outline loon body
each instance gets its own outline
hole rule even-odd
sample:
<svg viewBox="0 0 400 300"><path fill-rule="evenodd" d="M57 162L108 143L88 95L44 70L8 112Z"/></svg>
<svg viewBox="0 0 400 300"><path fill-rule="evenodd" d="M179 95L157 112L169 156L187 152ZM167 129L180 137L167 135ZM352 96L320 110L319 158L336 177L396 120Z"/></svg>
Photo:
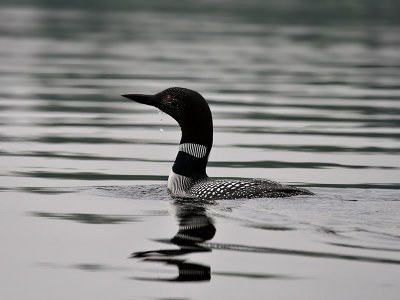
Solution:
<svg viewBox="0 0 400 300"><path fill-rule="evenodd" d="M177 156L168 179L168 191L173 197L184 198L194 198L214 200L221 199L255 198L262 197L285 197L299 195L312 195L313 193L301 188L281 184L273 181L262 179L243 179L213 180L206 175L206 168L213 141L213 124L211 111L205 99L198 93L188 89L175 87L167 89L155 95L129 94L123 96L139 103L154 106L174 118L181 127L182 135Z"/></svg>

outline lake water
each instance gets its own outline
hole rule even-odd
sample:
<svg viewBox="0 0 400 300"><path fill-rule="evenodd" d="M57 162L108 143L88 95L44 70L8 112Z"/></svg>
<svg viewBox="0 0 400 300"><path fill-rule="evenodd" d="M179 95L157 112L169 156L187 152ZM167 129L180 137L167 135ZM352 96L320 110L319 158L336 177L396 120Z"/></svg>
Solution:
<svg viewBox="0 0 400 300"><path fill-rule="evenodd" d="M3 0L0 11L0 299L398 299L400 292L400 129L400 27L392 17L391 9L378 5L381 18L373 19L374 5L370 3L362 14L342 15L333 9L329 15L317 4L313 10L299 5L298 10L247 4L218 2L213 10L211 2L189 1L193 6L172 1L157 8L153 1L135 6L119 0L120 10L102 2L54 6L48 1L15 6ZM128 101L119 95L129 93L155 93L173 85L197 90L208 100L214 117L214 143L207 174L216 178L265 178L306 187L317 196L205 202L172 200L166 192L166 181L178 148L180 130L174 120L152 108ZM301 17L316 18L313 22L303 22Z"/></svg>

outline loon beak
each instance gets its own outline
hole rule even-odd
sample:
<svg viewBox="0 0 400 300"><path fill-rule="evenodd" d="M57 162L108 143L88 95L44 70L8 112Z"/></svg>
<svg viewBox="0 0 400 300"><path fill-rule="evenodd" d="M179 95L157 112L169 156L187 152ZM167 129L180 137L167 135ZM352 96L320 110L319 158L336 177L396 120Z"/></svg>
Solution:
<svg viewBox="0 0 400 300"><path fill-rule="evenodd" d="M136 102L157 107L157 102L155 101L155 97L151 95L135 94L125 94L120 96L127 98Z"/></svg>

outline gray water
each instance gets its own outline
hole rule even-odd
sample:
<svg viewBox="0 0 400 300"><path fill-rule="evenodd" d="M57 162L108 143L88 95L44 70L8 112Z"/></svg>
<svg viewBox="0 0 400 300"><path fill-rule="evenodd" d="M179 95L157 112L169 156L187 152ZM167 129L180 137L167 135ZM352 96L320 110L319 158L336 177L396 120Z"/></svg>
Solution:
<svg viewBox="0 0 400 300"><path fill-rule="evenodd" d="M119 1L117 8L109 3L53 3L44 1L14 4L3 0L0 12L0 299L398 299L400 292L400 204L399 200L400 104L400 28L396 15L398 4L386 0L387 5L338 2L337 6L307 5L298 1L272 2L252 1L248 3L199 1L136 4ZM166 192L166 180L178 148L180 130L174 120L152 108L128 101L119 95L127 93L155 93L173 85L197 90L208 100L214 117L214 143L207 174L215 178L265 178L306 187L317 196L206 202L172 200Z"/></svg>

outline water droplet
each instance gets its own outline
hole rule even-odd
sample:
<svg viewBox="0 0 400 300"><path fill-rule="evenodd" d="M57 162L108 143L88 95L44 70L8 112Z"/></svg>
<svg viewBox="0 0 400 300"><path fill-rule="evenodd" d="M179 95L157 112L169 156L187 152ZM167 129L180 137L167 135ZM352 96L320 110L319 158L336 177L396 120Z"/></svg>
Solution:
<svg viewBox="0 0 400 300"><path fill-rule="evenodd" d="M158 114L160 117L160 123L164 122L163 121L163 118L164 112L163 112L160 110L158 110ZM160 132L164 132L164 129L162 128L160 128Z"/></svg>

